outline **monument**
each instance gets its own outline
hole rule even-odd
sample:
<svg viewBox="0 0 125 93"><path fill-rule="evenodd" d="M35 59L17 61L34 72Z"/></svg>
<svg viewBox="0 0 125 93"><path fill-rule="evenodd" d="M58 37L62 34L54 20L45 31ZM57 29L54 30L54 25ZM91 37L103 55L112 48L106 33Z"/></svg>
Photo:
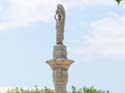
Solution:
<svg viewBox="0 0 125 93"><path fill-rule="evenodd" d="M65 18L65 11L64 7L60 4L57 5L56 15L55 13L56 27L56 45L54 45L53 54L53 59L47 61L47 62L50 66L52 68L53 74L53 80L55 89L55 93L66 93L67 91L66 92L66 87L68 80L68 71L69 67L73 62L73 60L69 60L67 57L67 51L66 47L63 43L64 38L64 34Z"/></svg>

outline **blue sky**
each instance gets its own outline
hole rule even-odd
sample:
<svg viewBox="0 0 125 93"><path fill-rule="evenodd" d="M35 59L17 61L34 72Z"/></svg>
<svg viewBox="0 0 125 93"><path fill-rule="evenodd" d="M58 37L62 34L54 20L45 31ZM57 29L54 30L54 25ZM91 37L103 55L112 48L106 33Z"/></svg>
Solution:
<svg viewBox="0 0 125 93"><path fill-rule="evenodd" d="M64 43L67 47L68 53L68 58L74 60L76 63L72 64L69 70L69 75L68 90L73 84L79 88L85 86L93 86L98 89L110 90L113 93L123 93L125 92L124 88L125 84L125 73L124 75L125 67L125 3L123 2L118 6L114 0L91 0L93 1L87 0L49 0L0 0L0 87L17 87L15 86L31 88L35 86L33 85L37 85L40 87L48 86L53 88L52 73L51 69L48 64L44 63L48 60L52 58L53 47L55 44L55 22L54 17L57 3L60 3L64 5L66 12L65 34L65 38Z"/></svg>

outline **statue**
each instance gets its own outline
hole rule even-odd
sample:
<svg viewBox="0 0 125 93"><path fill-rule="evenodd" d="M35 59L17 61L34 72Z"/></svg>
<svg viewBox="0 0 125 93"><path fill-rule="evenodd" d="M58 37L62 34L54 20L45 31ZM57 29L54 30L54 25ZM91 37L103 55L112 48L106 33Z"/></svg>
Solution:
<svg viewBox="0 0 125 93"><path fill-rule="evenodd" d="M64 7L60 4L59 5L58 3L55 17L56 23L56 44L63 44L64 35L64 31L65 17L65 11Z"/></svg>
<svg viewBox="0 0 125 93"><path fill-rule="evenodd" d="M56 24L56 45L54 45L53 50L53 57L52 59L47 61L47 62L50 66L52 68L53 74L53 81L55 89L55 93L67 93L66 86L67 86L68 78L68 70L70 66L73 62L73 61L68 59L67 56L67 48L63 43L64 36L64 32L65 16L65 11L63 6L59 4L58 3L55 16Z"/></svg>

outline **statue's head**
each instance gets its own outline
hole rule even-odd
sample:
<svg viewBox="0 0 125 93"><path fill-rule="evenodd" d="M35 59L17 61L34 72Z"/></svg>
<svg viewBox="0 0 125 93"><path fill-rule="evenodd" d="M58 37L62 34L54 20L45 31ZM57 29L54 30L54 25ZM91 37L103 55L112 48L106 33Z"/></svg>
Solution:
<svg viewBox="0 0 125 93"><path fill-rule="evenodd" d="M57 8L59 8L64 9L63 5L59 4L58 3Z"/></svg>
<svg viewBox="0 0 125 93"><path fill-rule="evenodd" d="M65 15L65 10L63 6L64 5L58 4L57 7L57 9L60 9Z"/></svg>

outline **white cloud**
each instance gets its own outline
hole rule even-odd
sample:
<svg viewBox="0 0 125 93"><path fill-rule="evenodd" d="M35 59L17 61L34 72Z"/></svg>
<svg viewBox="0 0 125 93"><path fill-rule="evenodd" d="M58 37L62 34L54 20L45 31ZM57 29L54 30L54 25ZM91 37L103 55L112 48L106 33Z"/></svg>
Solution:
<svg viewBox="0 0 125 93"><path fill-rule="evenodd" d="M56 4L56 0L51 1L47 0L10 0L10 2L8 2L8 6L5 7L10 7L6 9L9 9L5 11L8 11L8 15L6 17L6 21L0 22L0 30L4 30L13 28L20 27L28 26L32 24L32 22L39 21L49 22L50 18L53 17L53 14L55 10Z"/></svg>
<svg viewBox="0 0 125 93"><path fill-rule="evenodd" d="M56 5L56 4L61 3L64 5L67 10L69 9L83 7L89 6L104 5L110 5L114 3L114 0L106 0L108 1L102 0L91 0L93 1L87 0L73 0L75 1L69 0L62 0L64 1L60 0L5 0L3 4L3 0L0 6L0 7L2 6L7 7L9 8L3 8L6 10L4 10L5 12L8 11L8 13L5 19L7 21L0 22L0 30L8 29L12 28L25 26L28 25L28 26L34 22L36 21L40 21L49 22L50 20L53 16L55 11ZM2 16L5 17L5 16L6 15ZM2 9L1 7L0 10Z"/></svg>
<svg viewBox="0 0 125 93"><path fill-rule="evenodd" d="M12 18L14 20L23 20L27 21L36 20L40 20L45 21L51 17L48 15L51 15L54 9L53 10L54 6L54 3L56 3L55 0L53 2L48 0L11 0L11 4L9 5L11 5L10 9L11 15L10 13L10 18Z"/></svg>
<svg viewBox="0 0 125 93"><path fill-rule="evenodd" d="M17 22L15 21L13 22L8 22L0 23L0 30L6 30L19 27L21 26L26 27L30 25L30 23L23 22L25 23L21 22Z"/></svg>
<svg viewBox="0 0 125 93"><path fill-rule="evenodd" d="M125 53L125 16L113 16L109 18L105 18L101 20L94 22L91 24L92 29L91 33L90 33L85 37L80 40L80 41L84 41L79 44L81 46L77 48L73 48L72 51L80 55L91 55L89 56L98 55L108 56L117 57L124 57Z"/></svg>
<svg viewBox="0 0 125 93"><path fill-rule="evenodd" d="M3 6L0 5L0 14L1 14L3 10Z"/></svg>
<svg viewBox="0 0 125 93"><path fill-rule="evenodd" d="M0 17L2 14L4 9L3 2L0 0Z"/></svg>
<svg viewBox="0 0 125 93"><path fill-rule="evenodd" d="M115 0L73 0L75 1L69 0L65 0L61 1L63 0L59 0L60 3L64 4L66 8L76 8L85 7L90 6L88 7L95 6L110 6L114 4L115 4L117 3L113 1Z"/></svg>

